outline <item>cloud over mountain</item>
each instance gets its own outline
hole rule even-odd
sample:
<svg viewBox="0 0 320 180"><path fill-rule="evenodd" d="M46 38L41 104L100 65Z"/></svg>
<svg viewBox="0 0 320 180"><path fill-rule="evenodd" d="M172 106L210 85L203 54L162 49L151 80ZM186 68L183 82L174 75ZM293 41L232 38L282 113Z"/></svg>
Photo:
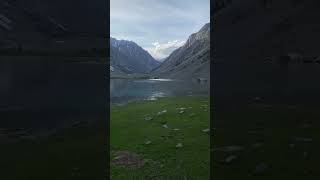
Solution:
<svg viewBox="0 0 320 180"><path fill-rule="evenodd" d="M154 42L152 47L148 48L146 48L149 53L156 59L158 60L162 60L170 55L171 52L176 49L184 45L185 43L185 41L177 40L173 40L175 41L169 41L165 43Z"/></svg>

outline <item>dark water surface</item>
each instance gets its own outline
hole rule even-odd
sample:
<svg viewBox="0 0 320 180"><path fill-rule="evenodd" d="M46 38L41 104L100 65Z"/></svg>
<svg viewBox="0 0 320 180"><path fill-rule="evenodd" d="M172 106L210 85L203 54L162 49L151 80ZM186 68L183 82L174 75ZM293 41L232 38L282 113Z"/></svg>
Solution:
<svg viewBox="0 0 320 180"><path fill-rule="evenodd" d="M209 82L207 81L192 80L188 81L183 80L163 79L141 79L137 80L129 79L111 79L110 84L110 92L111 104L124 104L128 102L140 100L155 100L160 97L181 96L206 95L209 95Z"/></svg>

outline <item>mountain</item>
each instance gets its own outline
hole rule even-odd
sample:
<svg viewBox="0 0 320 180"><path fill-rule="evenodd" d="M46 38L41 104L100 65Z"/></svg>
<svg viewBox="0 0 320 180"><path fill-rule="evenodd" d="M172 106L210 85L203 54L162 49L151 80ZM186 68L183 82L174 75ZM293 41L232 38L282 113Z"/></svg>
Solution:
<svg viewBox="0 0 320 180"><path fill-rule="evenodd" d="M0 48L15 47L19 46L24 48L41 49L47 48L51 50L57 48L64 50L67 48L90 48L105 47L105 41L108 30L106 25L101 22L107 22L107 15L106 11L107 7L107 3L104 3L98 0L94 0L89 2L85 0L68 0L70 1L58 0L54 1L50 0L5 0L0 2Z"/></svg>
<svg viewBox="0 0 320 180"><path fill-rule="evenodd" d="M179 79L195 77L196 78L210 78L210 34L210 23L206 23L197 33L190 35L188 39L184 45L171 53L158 68L154 69L151 74L154 76L157 76L167 78L174 78Z"/></svg>
<svg viewBox="0 0 320 180"><path fill-rule="evenodd" d="M316 0L310 0L306 1L298 0L283 0L279 1L273 0L233 0L233 1L213 15L213 44L215 52L213 59L213 79L214 96L216 101L229 99L234 102L236 98L242 98L246 103L248 98L257 97L262 97L266 99L280 100L278 97L290 99L297 102L311 100L315 101L320 99L319 92L320 86L317 82L320 75L320 65L316 63L316 59L320 56L318 45L320 41L319 25L320 12L318 8L320 5L320 1Z"/></svg>
<svg viewBox="0 0 320 180"><path fill-rule="evenodd" d="M156 61L149 53L134 42L130 41L122 40L118 40L114 38L110 37L110 56L111 61L110 62L112 75L115 72L126 74L137 73L146 73L150 72L153 68L157 67L160 63L161 62Z"/></svg>

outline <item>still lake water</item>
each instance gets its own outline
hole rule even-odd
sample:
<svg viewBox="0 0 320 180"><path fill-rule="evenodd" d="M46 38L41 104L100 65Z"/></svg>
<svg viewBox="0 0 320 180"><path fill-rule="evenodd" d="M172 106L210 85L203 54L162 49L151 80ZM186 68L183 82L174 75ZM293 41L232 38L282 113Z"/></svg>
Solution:
<svg viewBox="0 0 320 180"><path fill-rule="evenodd" d="M142 79L138 80L126 79L111 79L110 84L110 92L111 104L124 104L128 102L136 101L141 100L155 100L160 97L181 96L209 95L209 86L210 86L209 82L200 82L196 80L185 81L183 80L161 79Z"/></svg>

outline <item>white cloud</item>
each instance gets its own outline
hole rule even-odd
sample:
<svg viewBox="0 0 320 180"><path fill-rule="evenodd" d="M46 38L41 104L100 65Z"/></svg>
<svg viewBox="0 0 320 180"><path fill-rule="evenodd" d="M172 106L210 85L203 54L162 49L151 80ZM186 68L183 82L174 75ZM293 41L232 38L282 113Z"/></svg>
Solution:
<svg viewBox="0 0 320 180"><path fill-rule="evenodd" d="M210 21L210 0L132 0L110 0L110 32L111 36L119 38L133 41L145 49L150 48L151 44L156 41L162 42L167 42L175 39L186 40L189 35L197 31L206 23Z"/></svg>
<svg viewBox="0 0 320 180"><path fill-rule="evenodd" d="M164 43L154 42L152 47L146 49L155 59L160 60L167 57L176 49L184 45L185 41L177 40L173 40L175 41L171 41Z"/></svg>

